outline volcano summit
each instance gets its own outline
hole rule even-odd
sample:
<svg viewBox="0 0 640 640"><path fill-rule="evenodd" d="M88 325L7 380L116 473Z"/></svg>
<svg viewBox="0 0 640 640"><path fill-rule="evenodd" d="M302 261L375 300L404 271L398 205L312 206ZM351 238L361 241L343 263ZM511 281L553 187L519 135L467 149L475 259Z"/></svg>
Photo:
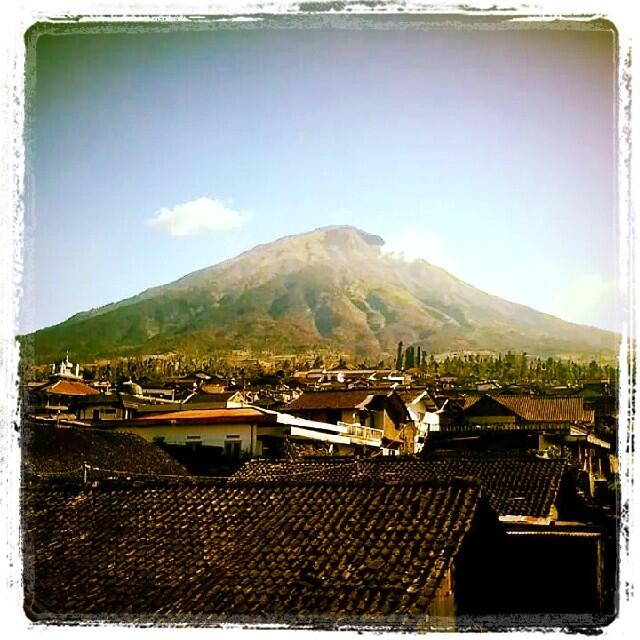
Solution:
<svg viewBox="0 0 640 640"><path fill-rule="evenodd" d="M521 351L538 355L566 355L589 358L614 357L619 339L614 333L573 323L485 293L424 260L406 261L383 252L384 239L350 226L332 226L266 243L218 264L189 274L170 284L149 289L133 297L86 312L79 313L57 325L31 333L36 361L49 362L69 347L80 358L160 353L179 350L189 353L226 352L236 348L285 353L331 348L358 357L377 357L382 353L394 353L397 343L419 344L429 353L464 350Z"/></svg>

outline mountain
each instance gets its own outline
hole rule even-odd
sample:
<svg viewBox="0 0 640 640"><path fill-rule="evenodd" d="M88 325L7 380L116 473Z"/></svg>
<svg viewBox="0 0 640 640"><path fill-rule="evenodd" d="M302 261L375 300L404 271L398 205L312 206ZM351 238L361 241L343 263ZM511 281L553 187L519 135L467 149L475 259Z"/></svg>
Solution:
<svg viewBox="0 0 640 640"><path fill-rule="evenodd" d="M579 357L613 357L619 338L611 332L568 322L485 293L423 260L408 262L382 252L383 239L350 226L334 226L280 239L254 248L234 258L190 274L170 284L154 288L126 300L78 314L57 325L40 330L28 336L38 362L52 361L68 348L77 359L181 351L197 354L235 349L268 350L282 354L330 347L357 357L378 357L381 352L394 353L398 342L420 345L429 353L464 350L519 351L540 355L569 355Z"/></svg>

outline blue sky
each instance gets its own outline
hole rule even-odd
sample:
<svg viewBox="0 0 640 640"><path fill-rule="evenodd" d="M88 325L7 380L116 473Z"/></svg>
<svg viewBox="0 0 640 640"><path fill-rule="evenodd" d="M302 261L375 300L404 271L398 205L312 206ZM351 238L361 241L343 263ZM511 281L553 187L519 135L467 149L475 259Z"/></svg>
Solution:
<svg viewBox="0 0 640 640"><path fill-rule="evenodd" d="M302 29L242 28L231 25L216 31L46 36L38 38L30 156L33 195L28 212L21 332L57 323L77 312L118 300L228 258L259 243L329 224L351 224L385 237L391 250L405 249L407 258L424 257L483 290L579 322L617 330L616 285L617 257L614 42L611 32L544 30Z"/></svg>

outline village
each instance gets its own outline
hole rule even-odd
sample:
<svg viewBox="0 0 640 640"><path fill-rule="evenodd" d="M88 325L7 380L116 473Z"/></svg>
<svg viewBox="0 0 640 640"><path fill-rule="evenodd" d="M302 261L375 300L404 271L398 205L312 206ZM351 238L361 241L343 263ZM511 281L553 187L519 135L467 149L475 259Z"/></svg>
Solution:
<svg viewBox="0 0 640 640"><path fill-rule="evenodd" d="M74 620L117 615L118 619L261 623L273 621L324 628L380 628L423 630L465 630L553 624L589 627L611 621L617 607L618 529L617 370L592 363L583 366L508 354L504 357L452 354L437 361L400 344L394 366L362 368L340 359L325 363L320 357L301 366L289 357L271 363L190 370L159 358L98 366L73 364L68 355L38 372L22 386L23 494L26 567L32 577L26 584L26 614L38 620L61 616ZM477 377L493 370L495 378Z"/></svg>

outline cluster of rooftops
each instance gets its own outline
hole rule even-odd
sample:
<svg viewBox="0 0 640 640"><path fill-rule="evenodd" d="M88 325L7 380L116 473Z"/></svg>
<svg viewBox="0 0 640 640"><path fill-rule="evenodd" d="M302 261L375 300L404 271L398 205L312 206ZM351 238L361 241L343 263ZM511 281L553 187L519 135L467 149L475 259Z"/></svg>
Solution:
<svg viewBox="0 0 640 640"><path fill-rule="evenodd" d="M361 628L419 630L472 628L479 616L493 628L526 620L541 592L540 581L555 580L573 586L564 600L546 598L544 613L571 614L582 623L597 625L603 622L603 568L599 563L606 537L602 524L595 522L571 487L569 466L562 460L515 453L441 453L393 457L325 456L249 460L229 477L194 477L160 448L135 435L94 428L26 423L22 490L25 573L25 610L33 620L47 622L107 621L209 624L287 625L320 628ZM569 556L592 577L590 583L573 584L571 573L556 566ZM531 557L526 584L510 571L514 558ZM548 565L536 566L541 542Z"/></svg>
<svg viewBox="0 0 640 640"><path fill-rule="evenodd" d="M259 404L257 390L227 389L203 379L179 398L163 389L147 390L132 382L114 392L83 383L77 370L31 389L22 427L22 523L25 566L25 610L33 620L47 622L106 621L215 624L285 625L320 628L362 628L416 630L476 629L531 626L531 615L560 616L562 625L596 626L609 619L615 597L615 506L603 504L599 493L616 476L615 441L602 435L596 414L578 397L479 394L435 396L424 388L360 386L344 389L331 380L329 388L288 390L277 404ZM235 460L219 474L191 465L195 458Z"/></svg>

